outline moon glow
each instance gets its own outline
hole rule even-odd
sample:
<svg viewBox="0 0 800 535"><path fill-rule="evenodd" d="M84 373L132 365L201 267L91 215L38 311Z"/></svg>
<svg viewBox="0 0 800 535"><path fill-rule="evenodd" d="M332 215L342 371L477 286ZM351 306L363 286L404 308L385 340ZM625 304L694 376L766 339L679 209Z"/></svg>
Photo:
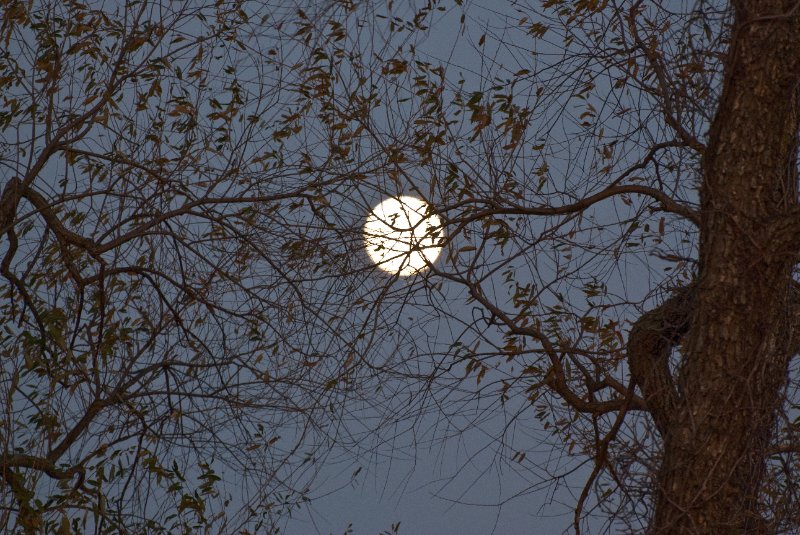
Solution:
<svg viewBox="0 0 800 535"><path fill-rule="evenodd" d="M440 255L441 221L439 217L428 213L428 205L418 198L407 196L387 198L373 209L364 227L364 238L367 252L372 260L379 268L390 273L408 276L423 270Z"/></svg>

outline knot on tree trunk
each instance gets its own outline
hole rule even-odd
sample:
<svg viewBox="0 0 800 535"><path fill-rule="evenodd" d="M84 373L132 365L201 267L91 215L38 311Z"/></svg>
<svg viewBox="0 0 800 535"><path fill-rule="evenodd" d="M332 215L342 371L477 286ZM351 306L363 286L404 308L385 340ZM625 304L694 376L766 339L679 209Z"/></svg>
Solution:
<svg viewBox="0 0 800 535"><path fill-rule="evenodd" d="M643 314L634 324L628 337L627 348L628 363L635 383L641 389L643 398L662 437L666 435L670 425L670 417L675 414L680 398L675 379L669 369L669 359L673 348L680 343L684 335L688 332L694 308L696 288L695 283L674 289L671 297L655 308ZM792 355L800 353L800 283L793 281L790 293L790 316L787 327Z"/></svg>
<svg viewBox="0 0 800 535"><path fill-rule="evenodd" d="M661 435L665 437L670 425L670 418L675 413L679 394L669 368L669 358L673 347L677 345L688 330L694 305L694 284L689 284L674 291L672 296L657 307L643 314L635 323L630 332L627 345L628 362L634 381L640 388L647 407Z"/></svg>

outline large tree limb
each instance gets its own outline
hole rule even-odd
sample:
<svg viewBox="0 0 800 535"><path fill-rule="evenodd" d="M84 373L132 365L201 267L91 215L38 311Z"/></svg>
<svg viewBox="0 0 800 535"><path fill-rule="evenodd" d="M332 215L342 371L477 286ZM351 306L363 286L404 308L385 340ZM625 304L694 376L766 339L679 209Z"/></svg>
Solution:
<svg viewBox="0 0 800 535"><path fill-rule="evenodd" d="M640 387L648 410L652 415L655 423L663 437L670 426L670 417L675 413L680 394L676 387L676 382L669 368L669 359L671 351L688 331L695 304L695 284L690 284L675 290L671 297L655 308L643 314L635 323L629 334L627 346L628 363L636 385ZM791 288L791 315L789 323L791 346L795 354L800 352L800 283L794 282Z"/></svg>
<svg viewBox="0 0 800 535"><path fill-rule="evenodd" d="M537 206L525 206L514 203L500 204L492 200L484 199L469 199L465 201L443 207L443 211L455 209L467 204L482 204L486 206L458 220L458 226L449 233L454 236L470 223L491 216L504 215L541 216L549 216L570 215L581 212L602 201L619 195L638 194L649 197L659 203L659 211L673 213L699 225L699 214L695 209L674 199L662 191L651 187L635 184L624 185L614 185L572 203L556 206L541 205Z"/></svg>
<svg viewBox="0 0 800 535"><path fill-rule="evenodd" d="M53 479L64 480L71 479L74 475L84 473L84 468L79 465L64 469L58 468L53 461L47 458L38 457L24 454L12 454L3 456L0 462L0 469L4 474L9 470L19 468L30 468L43 472Z"/></svg>
<svg viewBox="0 0 800 535"><path fill-rule="evenodd" d="M690 285L677 289L672 296L659 306L643 314L635 323L629 334L627 346L628 363L635 382L641 389L646 404L660 433L664 436L670 426L670 417L674 413L678 400L678 395L669 366L669 358L673 347L679 343L683 335L687 332L693 307L694 286Z"/></svg>

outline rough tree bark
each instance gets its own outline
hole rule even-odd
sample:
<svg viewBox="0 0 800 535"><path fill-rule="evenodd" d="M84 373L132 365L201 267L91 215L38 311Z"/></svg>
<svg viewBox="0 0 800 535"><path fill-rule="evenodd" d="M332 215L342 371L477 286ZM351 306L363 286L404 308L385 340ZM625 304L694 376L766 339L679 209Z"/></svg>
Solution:
<svg viewBox="0 0 800 535"><path fill-rule="evenodd" d="M735 16L720 102L709 135L703 162L698 280L640 319L629 340L630 366L664 441L663 460L657 479L655 513L650 532L660 534L774 533L775 529L763 516L758 505L766 461L792 353L793 280L791 271L797 260L796 241L786 229L796 227L797 181L798 83L800 79L800 4L795 0L751 1L734 2ZM666 361L672 346L682 338L682 360L677 377L670 376Z"/></svg>

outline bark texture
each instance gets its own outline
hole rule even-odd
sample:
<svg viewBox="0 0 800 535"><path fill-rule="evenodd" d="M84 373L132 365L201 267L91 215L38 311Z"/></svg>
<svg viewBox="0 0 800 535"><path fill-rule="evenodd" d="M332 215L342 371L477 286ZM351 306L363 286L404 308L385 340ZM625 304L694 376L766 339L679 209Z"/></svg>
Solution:
<svg viewBox="0 0 800 535"><path fill-rule="evenodd" d="M668 434L680 397L669 367L669 359L673 348L681 341L687 330L694 310L695 286L690 285L676 290L673 295L658 307L644 314L638 319L630 332L627 347L628 362L635 381L643 392L646 405L662 437Z"/></svg>
<svg viewBox="0 0 800 535"><path fill-rule="evenodd" d="M759 500L768 448L783 394L792 348L792 269L798 254L773 231L776 222L789 215L797 202L795 161L800 71L800 11L797 1L734 1L735 19L719 107L709 135L703 162L699 264L682 351L684 357L675 385L671 383L664 356L686 326L674 328L648 363L632 354L631 367L662 435L665 451L658 479L655 513L651 528L653 534L769 534L775 530L761 514ZM679 324L686 316L662 308L662 320L652 315L651 330L670 313ZM637 339L643 340L647 331L645 324Z"/></svg>

